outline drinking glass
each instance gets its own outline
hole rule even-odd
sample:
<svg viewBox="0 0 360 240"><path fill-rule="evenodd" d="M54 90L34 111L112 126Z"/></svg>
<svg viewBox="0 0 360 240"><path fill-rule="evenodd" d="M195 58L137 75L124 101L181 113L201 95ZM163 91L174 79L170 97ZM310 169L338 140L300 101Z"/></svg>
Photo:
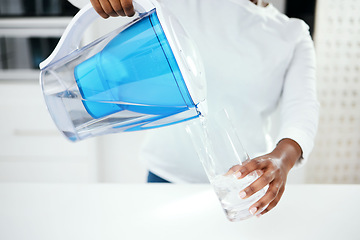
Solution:
<svg viewBox="0 0 360 240"><path fill-rule="evenodd" d="M246 219L252 216L249 210L250 206L261 198L265 193L264 189L257 192L248 198L244 199L240 198L239 192L245 188L258 178L258 175L254 172L239 180L235 175L236 171L242 164L250 159L242 144L234 126L232 123L227 110L224 109L214 115L209 115L198 119L188 123L186 129L191 138L193 144L196 150L198 156L204 168L208 178L216 193L228 219L231 221L238 221Z"/></svg>

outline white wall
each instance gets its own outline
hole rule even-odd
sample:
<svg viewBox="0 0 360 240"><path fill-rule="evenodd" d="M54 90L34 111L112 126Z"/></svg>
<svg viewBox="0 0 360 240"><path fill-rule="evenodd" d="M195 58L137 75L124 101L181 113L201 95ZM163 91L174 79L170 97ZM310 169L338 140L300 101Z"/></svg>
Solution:
<svg viewBox="0 0 360 240"><path fill-rule="evenodd" d="M314 35L317 57L317 62L318 94L321 106L319 128L313 153L307 165L307 174L306 181L310 183L360 183L360 20L359 16L360 8L360 1L324 0L318 0L316 11L315 36Z"/></svg>

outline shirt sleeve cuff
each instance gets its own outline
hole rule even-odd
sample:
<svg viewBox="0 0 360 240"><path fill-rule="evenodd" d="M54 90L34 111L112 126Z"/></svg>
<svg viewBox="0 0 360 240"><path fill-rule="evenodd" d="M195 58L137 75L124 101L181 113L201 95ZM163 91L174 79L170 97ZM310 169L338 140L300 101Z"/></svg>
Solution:
<svg viewBox="0 0 360 240"><path fill-rule="evenodd" d="M278 137L276 142L278 142L281 140L286 138L291 139L298 143L302 150L302 157L296 162L295 166L299 167L300 166L304 165L308 158L312 150L314 145L314 141L312 137L308 136L305 132L299 129L295 128L286 128L281 131Z"/></svg>

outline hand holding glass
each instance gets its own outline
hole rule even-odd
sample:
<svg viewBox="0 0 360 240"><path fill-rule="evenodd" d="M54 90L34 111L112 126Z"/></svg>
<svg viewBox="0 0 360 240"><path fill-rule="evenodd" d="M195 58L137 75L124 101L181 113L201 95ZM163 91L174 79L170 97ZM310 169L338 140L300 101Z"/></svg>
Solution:
<svg viewBox="0 0 360 240"><path fill-rule="evenodd" d="M187 125L187 131L191 137L193 143L197 153L202 163L210 182L214 188L229 221L237 221L247 219L253 215L249 212L249 207L258 200L265 194L265 190L263 189L254 194L250 198L242 199L238 193L258 178L258 175L254 172L241 179L237 177L237 169L246 161L251 160L243 147L234 127L231 123L227 111L223 110L215 115L198 120L193 121Z"/></svg>

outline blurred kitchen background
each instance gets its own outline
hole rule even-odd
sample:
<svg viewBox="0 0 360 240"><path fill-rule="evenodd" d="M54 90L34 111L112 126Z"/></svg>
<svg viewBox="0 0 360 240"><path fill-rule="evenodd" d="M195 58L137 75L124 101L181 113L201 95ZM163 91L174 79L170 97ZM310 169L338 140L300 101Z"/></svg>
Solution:
<svg viewBox="0 0 360 240"><path fill-rule="evenodd" d="M147 171L137 157L137 153L146 132L125 133L105 136L74 143L68 142L55 127L46 109L38 81L39 73L38 64L50 55L56 44L72 16L79 10L64 0L0 0L0 182L92 183L97 182L128 183L144 183ZM318 66L317 81L321 111L319 127L314 150L307 164L301 168L293 170L289 177L289 183L360 183L360 0L305 0L299 1L287 0L269 0L273 5L289 16L304 19L310 27L315 42ZM98 35L95 27L87 32L84 42L90 41Z"/></svg>

